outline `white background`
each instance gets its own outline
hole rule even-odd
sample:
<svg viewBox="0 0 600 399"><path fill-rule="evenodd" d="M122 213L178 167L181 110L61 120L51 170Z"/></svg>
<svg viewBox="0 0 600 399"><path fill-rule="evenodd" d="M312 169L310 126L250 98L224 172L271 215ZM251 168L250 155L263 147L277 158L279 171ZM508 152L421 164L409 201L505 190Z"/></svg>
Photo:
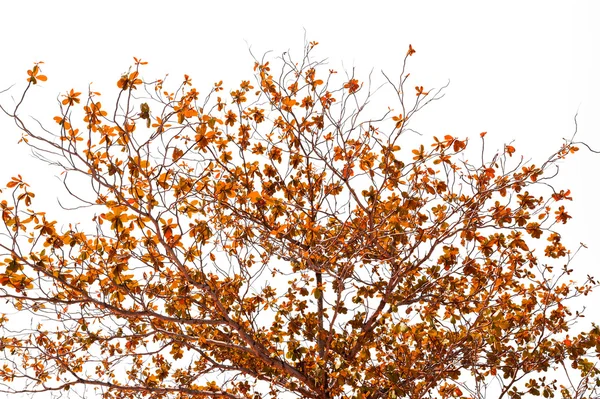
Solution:
<svg viewBox="0 0 600 399"><path fill-rule="evenodd" d="M410 43L417 51L408 66L415 83L432 89L451 81L443 100L430 105L411 125L423 134L414 141L429 144L431 136L448 134L472 138L471 145L479 145L479 132L488 131L490 153L513 139L518 152L540 162L575 132L574 118L577 113L579 139L600 150L600 1L559 1L311 1L23 1L2 1L0 13L0 91L16 83L12 90L0 96L0 102L8 107L26 82L26 72L35 61L44 60L43 71L50 79L32 90L22 116L32 115L54 129L53 116L58 115L57 95L73 88L86 94L88 85L109 97L117 92L116 82L137 56L150 63L143 74L147 79L160 78L169 73L175 83L187 72L201 93L222 79L226 88L234 88L241 79L251 79L253 62L248 49L258 56L271 49L274 56L287 51L300 55L305 38L321 42L316 55L327 58L336 70L356 68L358 80L364 80L372 69L377 82L383 82L379 70L395 75ZM570 188L575 199L568 209L574 218L562 231L572 247L583 241L589 248L573 263L582 273L600 275L599 155L583 150L563 163L555 187ZM16 145L21 134L7 117L0 116L0 186L19 172L32 186L43 207L55 208L59 172L34 159L25 145ZM50 216L68 224L68 212Z"/></svg>

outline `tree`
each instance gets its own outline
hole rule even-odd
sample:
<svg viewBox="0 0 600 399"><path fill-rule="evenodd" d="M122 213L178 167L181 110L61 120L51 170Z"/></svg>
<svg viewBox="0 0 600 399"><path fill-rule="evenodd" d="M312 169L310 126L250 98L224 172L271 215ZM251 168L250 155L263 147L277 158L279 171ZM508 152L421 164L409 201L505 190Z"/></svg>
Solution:
<svg viewBox="0 0 600 399"><path fill-rule="evenodd" d="M189 76L171 90L166 80L144 81L141 60L118 79L118 96L110 110L101 103L99 93L90 91L85 99L73 89L61 96L55 129L33 129L18 112L36 85L45 78L38 63L28 72L27 85L14 109L2 108L23 133L22 140L47 161L60 168L68 193L95 213L89 225L74 223L62 225L32 207L35 195L19 175L3 189L0 296L21 315L30 312L36 325L15 332L3 314L0 346L4 354L0 370L4 391L19 393L91 388L107 398L296 397L310 398L553 397L579 398L596 393L600 331L596 325L581 333L573 332L573 323L582 315L567 308L568 299L588 294L596 284L592 276L580 283L571 280L573 253L562 244L559 228L571 218L563 203L571 199L569 191L550 186L558 161L577 151L577 143L569 139L539 167L526 161L511 144L491 156L484 154L485 133L481 133L481 162L468 162L467 140L447 135L413 149L403 149L414 114L443 93L409 85L406 64L415 51L410 46L397 81L385 75L384 89L392 92L394 105L372 117L372 87L351 75L329 70L312 56L316 42L310 42L297 62L286 52L272 64L263 57L254 64L255 82L245 81L227 94L219 81L202 97ZM565 369L566 378L556 379L555 368ZM77 188L68 183L79 175Z"/></svg>

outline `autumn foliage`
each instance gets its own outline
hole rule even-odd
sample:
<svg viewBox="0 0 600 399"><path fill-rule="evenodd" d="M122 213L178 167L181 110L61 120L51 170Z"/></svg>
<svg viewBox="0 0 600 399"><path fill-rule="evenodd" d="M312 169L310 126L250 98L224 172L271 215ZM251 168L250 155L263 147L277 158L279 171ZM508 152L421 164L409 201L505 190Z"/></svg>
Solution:
<svg viewBox="0 0 600 399"><path fill-rule="evenodd" d="M136 58L132 69L115 80L116 102L106 107L99 92L69 90L59 99L60 114L41 129L18 112L45 78L38 63L28 72L27 85L17 106L3 109L23 133L22 140L56 166L73 198L91 211L90 220L59 221L36 209L34 192L20 176L13 177L1 192L0 295L4 314L0 317L0 388L15 393L69 390L111 398L389 398L588 397L595 392L600 331L595 325L573 332L574 322L582 315L568 307L568 299L588 294L597 283L591 278L578 282L572 278L572 251L564 246L559 228L569 220L570 191L550 185L557 163L578 150L573 141L566 141L540 165L529 164L511 144L494 154L484 152L485 132L473 142L447 134L413 146L412 116L442 93L411 82L405 66L415 50L410 46L397 79L388 78L382 91L391 94L389 108L379 110L371 108L372 86L351 74L334 71L314 59L314 41L297 61L287 54L276 60L256 60L253 78L226 92L222 82L196 90L189 75L176 87L164 80L144 80L144 62ZM85 184L68 185L71 177Z"/></svg>

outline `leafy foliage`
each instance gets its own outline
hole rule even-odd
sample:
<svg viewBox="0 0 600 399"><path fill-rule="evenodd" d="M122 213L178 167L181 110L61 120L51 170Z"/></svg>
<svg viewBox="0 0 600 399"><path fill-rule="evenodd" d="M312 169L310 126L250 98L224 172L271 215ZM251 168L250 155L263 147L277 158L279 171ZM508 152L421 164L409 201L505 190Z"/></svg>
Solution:
<svg viewBox="0 0 600 399"><path fill-rule="evenodd" d="M285 54L274 66L264 59L255 61L255 82L245 81L227 94L219 81L202 97L188 76L171 92L165 80L147 82L140 71L146 63L136 58L134 67L117 80L118 97L109 111L93 91L85 99L73 88L60 98L55 133L31 130L17 112L33 86L46 80L38 63L29 72L24 95L14 110L3 109L23 132L23 141L61 168L71 195L95 211L91 229L74 222L65 227L31 207L35 196L21 176L13 177L3 191L0 281L0 296L22 314L32 312L37 325L28 330L11 330L7 315L1 317L0 349L4 352L0 374L7 392L35 392L90 386L108 398L279 397L287 393L306 398L483 398L494 392L499 397L583 397L595 391L598 370L593 360L600 346L598 326L578 334L569 331L580 314L569 310L566 300L588 293L597 283L590 277L581 284L570 279L572 252L563 245L558 227L571 219L563 202L571 200L570 192L550 187L548 173L562 159L578 150L573 141L567 141L539 167L524 161L512 144L478 164L467 161L468 140L448 135L416 148L402 148L414 115L442 92L408 85L407 61L416 51L410 46L397 82L388 78L385 88L393 90L395 105L374 118L368 117L371 85L352 76L343 77L313 59L313 41L298 62ZM553 380L553 368L578 369L579 380ZM72 175L85 177L87 191L67 184Z"/></svg>

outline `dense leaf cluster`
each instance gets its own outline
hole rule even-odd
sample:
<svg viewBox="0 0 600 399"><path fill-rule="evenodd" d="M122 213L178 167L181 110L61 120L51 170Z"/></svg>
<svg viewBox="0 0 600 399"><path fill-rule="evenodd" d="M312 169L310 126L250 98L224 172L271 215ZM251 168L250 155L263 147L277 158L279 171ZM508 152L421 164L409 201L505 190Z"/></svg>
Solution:
<svg viewBox="0 0 600 399"><path fill-rule="evenodd" d="M300 61L285 55L275 63L256 60L254 81L245 81L227 94L221 81L202 96L188 76L171 92L163 80L148 82L142 78L143 61L136 59L133 69L118 79L118 99L109 109L100 100L100 93L68 91L62 98L54 129L38 131L29 127L17 112L33 86L46 79L38 65L28 72L28 84L17 108L5 111L23 132L23 140L62 170L68 190L96 213L91 225L73 223L65 227L32 207L34 194L20 176L14 177L3 191L0 281L0 297L22 313L33 312L39 325L16 332L5 315L0 320L0 375L6 392L31 392L88 387L110 398L252 398L296 396L306 398L462 398L550 396L582 397L593 392L598 369L589 357L597 354L600 332L596 327L585 333L566 335L579 314L571 312L564 301L588 293L596 283L592 278L580 284L569 280L572 252L563 245L557 227L570 219L564 204L571 192L550 187L548 171L578 148L569 140L540 166L525 162L511 145L476 164L467 160L467 140L447 135L415 148L404 148L414 114L441 94L407 84L406 60L416 52L410 46L398 80L387 79L385 90L392 90L394 103L380 115L370 117L371 86L350 75L344 77L311 58L315 43L308 43ZM555 367L577 368L578 380L553 380ZM90 184L85 189L68 185L70 175Z"/></svg>

